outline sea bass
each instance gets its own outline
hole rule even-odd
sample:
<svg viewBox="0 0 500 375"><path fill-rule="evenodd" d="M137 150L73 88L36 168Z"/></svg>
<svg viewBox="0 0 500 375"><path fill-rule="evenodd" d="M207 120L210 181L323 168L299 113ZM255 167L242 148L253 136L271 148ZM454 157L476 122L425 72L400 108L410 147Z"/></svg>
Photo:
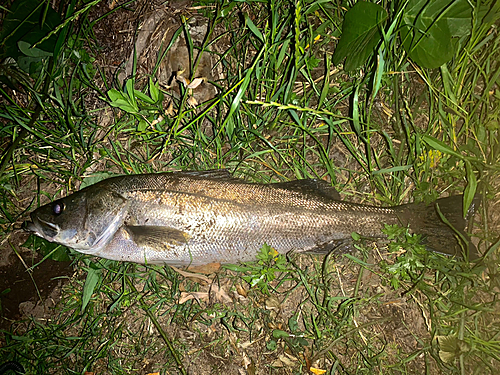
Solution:
<svg viewBox="0 0 500 375"><path fill-rule="evenodd" d="M325 181L312 179L270 184L249 183L233 177L226 169L199 172L173 172L112 177L41 207L31 213L31 222L25 223L25 229L51 242L62 244L79 252L109 259L147 264L165 264L177 266L200 265L211 263L234 263L254 260L259 249L266 243L282 254L292 251L327 253L350 238L353 231L364 237L382 238L383 224L397 224L409 227L411 231L422 235L429 249L452 255L461 255L463 248L456 233L464 233L466 221L462 216L462 196L454 196L437 200L433 205L410 204L387 208L363 205L341 201L337 192ZM451 225L453 229L441 220L437 207ZM473 249L469 249L472 259L476 256ZM474 202L469 213L474 209Z"/></svg>

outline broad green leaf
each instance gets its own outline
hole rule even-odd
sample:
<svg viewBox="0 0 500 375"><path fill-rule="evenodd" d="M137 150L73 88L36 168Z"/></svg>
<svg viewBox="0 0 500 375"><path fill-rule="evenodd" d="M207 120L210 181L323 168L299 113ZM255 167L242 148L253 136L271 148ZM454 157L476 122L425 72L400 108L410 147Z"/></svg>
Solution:
<svg viewBox="0 0 500 375"><path fill-rule="evenodd" d="M148 123L144 119L140 119L142 120L139 120L139 122L137 126L137 130L140 132L142 132L148 127Z"/></svg>
<svg viewBox="0 0 500 375"><path fill-rule="evenodd" d="M128 79L125 85L126 91L127 94L129 99L128 99L131 105L138 110L135 97L134 80L135 79Z"/></svg>
<svg viewBox="0 0 500 375"><path fill-rule="evenodd" d="M111 101L113 102L119 99L125 100L126 99L124 95L119 91L115 89L111 89L108 91L108 95Z"/></svg>
<svg viewBox="0 0 500 375"><path fill-rule="evenodd" d="M280 51L278 57L276 61L276 69L280 68L281 65L284 59L284 58L289 51L288 52L288 47L290 43L290 37L287 37L280 48Z"/></svg>
<svg viewBox="0 0 500 375"><path fill-rule="evenodd" d="M23 245L20 246L27 247L31 247L36 248L39 253L43 255L44 260L48 258L57 261L70 261L68 250L66 247L56 243L49 242L34 235L30 235Z"/></svg>
<svg viewBox="0 0 500 375"><path fill-rule="evenodd" d="M80 186L80 190L88 186L90 186L98 182L108 178L111 177L119 175L119 174L108 172L96 172L91 175L85 177Z"/></svg>
<svg viewBox="0 0 500 375"><path fill-rule="evenodd" d="M490 7L489 8L487 4L483 4L480 8L478 14L481 20L482 17L481 23L485 26L489 28L495 22L500 19L500 2L496 2Z"/></svg>
<svg viewBox="0 0 500 375"><path fill-rule="evenodd" d="M128 96L126 96L121 92L115 89L111 89L107 92L110 99L110 105L121 109L129 113L134 114L138 112L138 108L135 102L131 104Z"/></svg>
<svg viewBox="0 0 500 375"><path fill-rule="evenodd" d="M154 83L152 78L150 78L149 81L149 90L151 97L154 101L155 103L159 101L159 90L158 85Z"/></svg>
<svg viewBox="0 0 500 375"><path fill-rule="evenodd" d="M463 160L464 159L462 155L451 148L447 145L440 141L435 138L428 135L422 135L422 140L426 143L432 148L451 155L458 157L458 158Z"/></svg>
<svg viewBox="0 0 500 375"><path fill-rule="evenodd" d="M151 98L145 94L138 90L134 90L134 93L136 97L147 103L152 105L153 104L156 102Z"/></svg>
<svg viewBox="0 0 500 375"><path fill-rule="evenodd" d="M408 165L405 165L388 168L386 168L378 170L372 172L373 175L382 174L389 174L395 172L404 171L408 170L414 166L411 164Z"/></svg>
<svg viewBox="0 0 500 375"><path fill-rule="evenodd" d="M381 40L381 35L380 30L383 26L387 18L387 13L380 5L362 1L355 4L345 15L342 30L342 35L333 55L333 62L336 66L345 58L344 70L348 71L352 71L362 66L365 62L373 53L375 48Z"/></svg>
<svg viewBox="0 0 500 375"><path fill-rule="evenodd" d="M29 48L32 46L28 42L20 41L19 40L18 45L18 46L21 52L27 56L32 57L40 58L52 56L52 52L48 52L40 49L38 48Z"/></svg>
<svg viewBox="0 0 500 375"><path fill-rule="evenodd" d="M233 8L239 3L235 1L231 1L229 4L224 7L221 11L221 17L226 17L231 13L233 9Z"/></svg>
<svg viewBox="0 0 500 375"><path fill-rule="evenodd" d="M430 68L436 68L448 62L453 56L457 47L456 39L452 38L464 36L469 34L472 26L472 9L467 0L436 0L432 1L424 0L409 0L403 15L403 26L401 30L401 34L404 48L412 59L418 64L423 67Z"/></svg>
<svg viewBox="0 0 500 375"><path fill-rule="evenodd" d="M132 106L127 100L122 99L118 99L110 103L111 106L119 108L123 110L128 113L135 114L138 112L138 109Z"/></svg>
<svg viewBox="0 0 500 375"><path fill-rule="evenodd" d="M272 334L274 338L278 339L283 338L288 338L291 336L286 331L280 330L274 330Z"/></svg>
<svg viewBox="0 0 500 375"><path fill-rule="evenodd" d="M82 306L81 311L83 312L91 298L91 297L100 278L101 273L101 269L93 267L89 267L87 277L84 286L83 291L82 302Z"/></svg>
<svg viewBox="0 0 500 375"><path fill-rule="evenodd" d="M250 267L241 265L229 264L223 264L222 267L236 272L244 272L253 270Z"/></svg>
<svg viewBox="0 0 500 375"><path fill-rule="evenodd" d="M61 21L60 16L50 7L45 7L45 2L41 2L30 0L18 0L13 2L3 21L0 37L0 45L2 49L1 57L9 56L17 59L21 55L18 49L18 42L22 41L32 45L39 41L58 26ZM36 47L39 49L48 52L53 52L57 41L57 35L54 35ZM46 12L44 25L39 22L43 12Z"/></svg>
<svg viewBox="0 0 500 375"><path fill-rule="evenodd" d="M277 346L277 342L274 340L269 340L266 344L266 348L271 351L272 351L276 350Z"/></svg>
<svg viewBox="0 0 500 375"><path fill-rule="evenodd" d="M246 24L255 36L263 43L264 43L264 38L261 32L260 31L253 22L248 16L249 15L245 14L245 22Z"/></svg>

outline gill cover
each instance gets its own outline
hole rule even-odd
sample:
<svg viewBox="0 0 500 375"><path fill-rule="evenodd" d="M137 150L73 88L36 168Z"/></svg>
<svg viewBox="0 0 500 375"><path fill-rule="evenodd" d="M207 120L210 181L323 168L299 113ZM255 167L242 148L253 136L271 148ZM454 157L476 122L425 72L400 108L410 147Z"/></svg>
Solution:
<svg viewBox="0 0 500 375"><path fill-rule="evenodd" d="M122 196L108 189L95 189L91 186L80 191L41 207L34 211L31 215L32 223L28 223L27 229L46 239L81 251L91 253L105 245L114 234L123 221L127 213L127 200Z"/></svg>

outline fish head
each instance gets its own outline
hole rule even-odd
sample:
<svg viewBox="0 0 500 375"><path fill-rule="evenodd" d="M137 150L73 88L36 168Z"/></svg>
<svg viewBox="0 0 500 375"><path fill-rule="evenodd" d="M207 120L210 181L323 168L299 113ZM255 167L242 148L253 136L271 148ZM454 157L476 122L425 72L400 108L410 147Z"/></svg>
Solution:
<svg viewBox="0 0 500 375"><path fill-rule="evenodd" d="M38 208L30 214L31 221L24 224L25 230L49 241L63 245L85 253L92 253L100 249L107 244L122 223L126 215L128 205L126 199L115 192L105 189L91 189L87 188Z"/></svg>

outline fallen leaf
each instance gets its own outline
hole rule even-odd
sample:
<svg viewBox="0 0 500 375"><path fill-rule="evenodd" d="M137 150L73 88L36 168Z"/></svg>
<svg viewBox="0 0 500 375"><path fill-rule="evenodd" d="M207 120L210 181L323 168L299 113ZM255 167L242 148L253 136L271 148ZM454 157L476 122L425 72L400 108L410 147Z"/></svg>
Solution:
<svg viewBox="0 0 500 375"><path fill-rule="evenodd" d="M171 100L168 106L168 107L165 112L166 112L167 115L171 116L175 115L175 110L173 106L173 102Z"/></svg>
<svg viewBox="0 0 500 375"><path fill-rule="evenodd" d="M158 119L152 121L151 124L153 126L163 121L164 119L164 117L160 115L158 118Z"/></svg>
<svg viewBox="0 0 500 375"><path fill-rule="evenodd" d="M171 266L171 268L182 276L183 276L187 278L200 280L208 284L209 284L213 281L206 276L201 274L184 271L181 270L173 266Z"/></svg>
<svg viewBox="0 0 500 375"><path fill-rule="evenodd" d="M187 85L187 88L191 89L195 89L196 88L202 83L206 81L206 78L204 77L200 78L196 78L191 82Z"/></svg>
<svg viewBox="0 0 500 375"><path fill-rule="evenodd" d="M215 297L216 301L226 303L230 303L233 301L232 300L223 288L218 286L219 285L214 284L211 288L211 291L215 293Z"/></svg>
<svg viewBox="0 0 500 375"><path fill-rule="evenodd" d="M193 97L192 96L187 99L187 104L193 108L197 106L198 104L197 100Z"/></svg>
<svg viewBox="0 0 500 375"><path fill-rule="evenodd" d="M176 72L176 78L181 77L184 72L185 72L185 69L183 69Z"/></svg>
<svg viewBox="0 0 500 375"><path fill-rule="evenodd" d="M176 80L179 82L185 87L187 87L189 84L189 80L182 76L178 76L177 75Z"/></svg>
<svg viewBox="0 0 500 375"><path fill-rule="evenodd" d="M183 304L188 301L192 299L194 299L198 301L198 302L203 301L207 302L209 299L209 294L206 292L181 292L181 295L178 302L179 304Z"/></svg>
<svg viewBox="0 0 500 375"><path fill-rule="evenodd" d="M268 310L279 310L280 308L280 301L275 297L274 296L270 296L265 302L267 311Z"/></svg>
<svg viewBox="0 0 500 375"><path fill-rule="evenodd" d="M247 297L247 291L240 285L242 284L236 284L236 290L239 295L245 297Z"/></svg>
<svg viewBox="0 0 500 375"><path fill-rule="evenodd" d="M278 359L274 360L271 364L272 368L273 367L281 368L285 366L283 362L281 361L279 360L281 359Z"/></svg>
<svg viewBox="0 0 500 375"><path fill-rule="evenodd" d="M281 355L280 354L279 359L284 365L291 367L293 367L295 364L296 359L291 359L294 357L289 356Z"/></svg>

